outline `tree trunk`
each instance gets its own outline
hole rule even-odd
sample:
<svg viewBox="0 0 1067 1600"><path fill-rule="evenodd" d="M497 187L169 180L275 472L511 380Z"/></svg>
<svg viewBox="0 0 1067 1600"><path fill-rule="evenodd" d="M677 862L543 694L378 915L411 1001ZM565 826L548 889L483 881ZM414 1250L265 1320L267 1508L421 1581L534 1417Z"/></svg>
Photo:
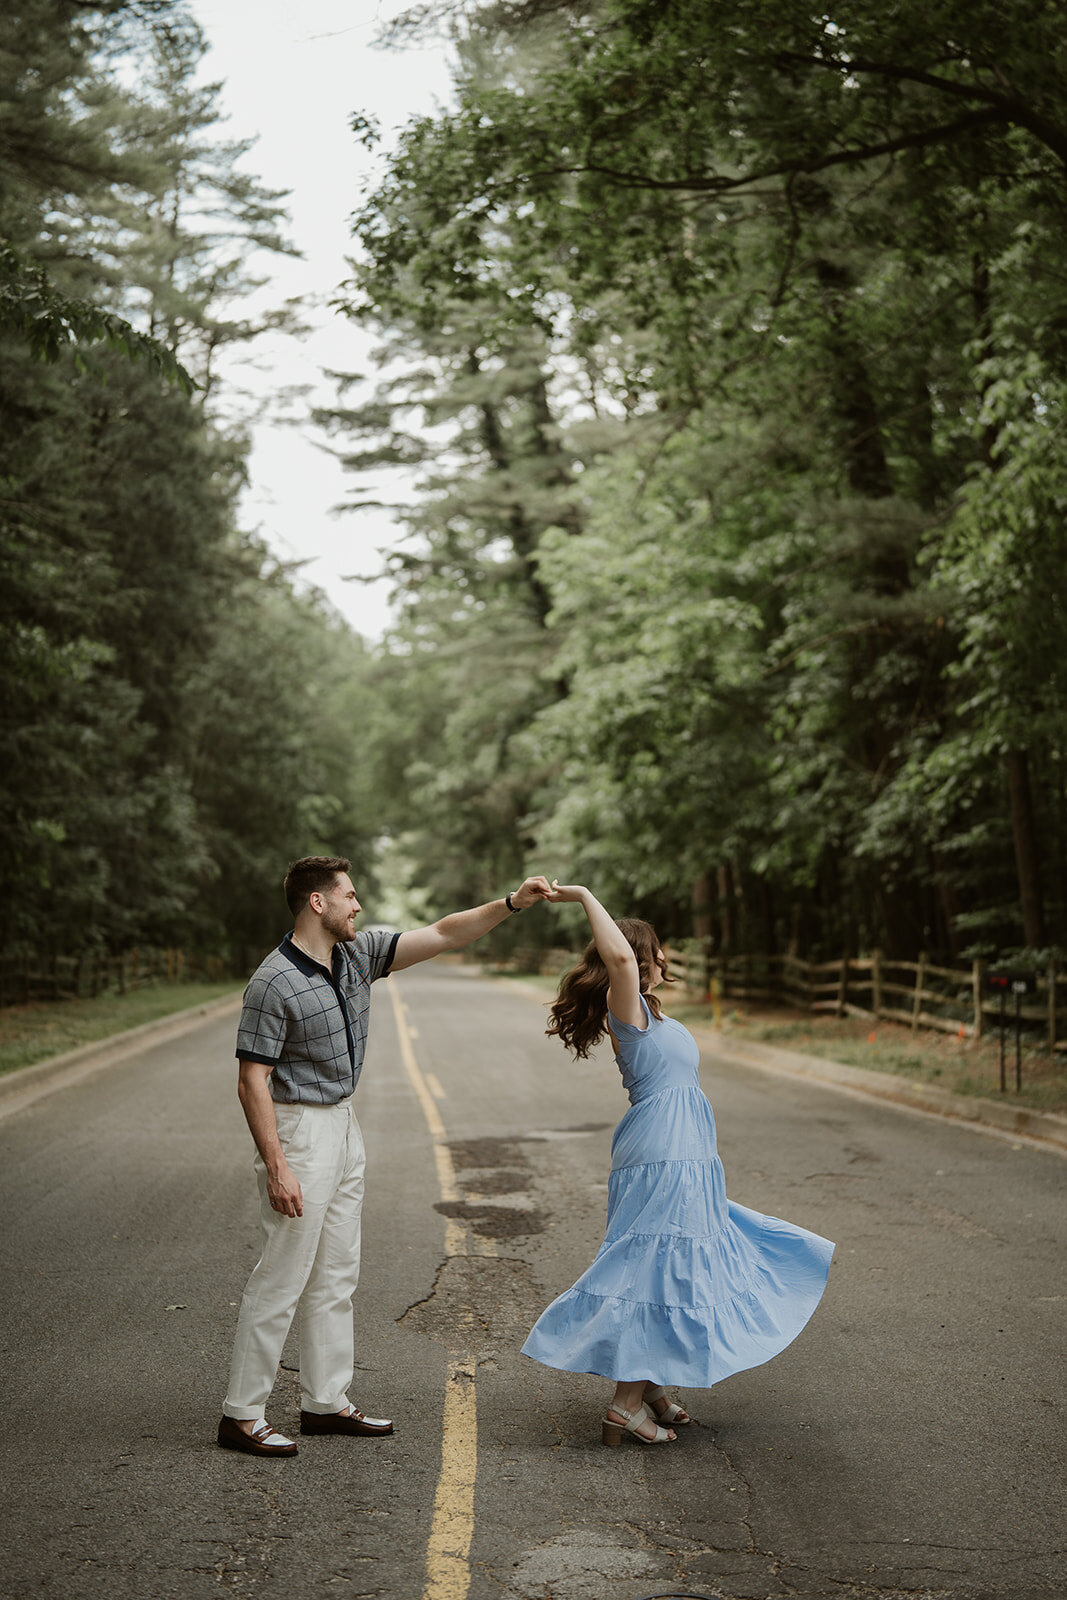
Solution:
<svg viewBox="0 0 1067 1600"><path fill-rule="evenodd" d="M777 934L774 898L770 887L764 879L760 885L760 892L763 926L763 937L764 953L769 956L777 954Z"/></svg>
<svg viewBox="0 0 1067 1600"><path fill-rule="evenodd" d="M691 892L692 921L693 937L705 943L710 942L713 932L713 910L714 888L711 874L703 871L694 879Z"/></svg>
<svg viewBox="0 0 1067 1600"><path fill-rule="evenodd" d="M710 873L704 870L693 881L691 893L692 927L694 940L699 941L701 966L701 993L705 998L709 991L711 976L711 963L714 945L713 928L714 883Z"/></svg>
<svg viewBox="0 0 1067 1600"><path fill-rule="evenodd" d="M932 878L936 887L937 900L942 937L938 944L948 952L954 962L959 956L960 942L957 924L960 908L956 892L943 857L936 848L931 853Z"/></svg>
<svg viewBox="0 0 1067 1600"><path fill-rule="evenodd" d="M724 958L730 957L735 952L737 935L733 877L730 864L725 862L717 868L720 915L720 955Z"/></svg>
<svg viewBox="0 0 1067 1600"><path fill-rule="evenodd" d="M1009 751L1005 758L1024 943L1034 950L1044 945L1044 926L1038 848L1031 793L1027 751Z"/></svg>
<svg viewBox="0 0 1067 1600"><path fill-rule="evenodd" d="M880 415L867 363L846 322L847 299L854 287L853 274L845 267L821 257L814 262L814 272L822 292L827 314L827 345L834 363L837 378L832 390L849 486L853 493L872 499L886 498L895 491L885 443ZM908 586L907 570L904 566L902 587Z"/></svg>

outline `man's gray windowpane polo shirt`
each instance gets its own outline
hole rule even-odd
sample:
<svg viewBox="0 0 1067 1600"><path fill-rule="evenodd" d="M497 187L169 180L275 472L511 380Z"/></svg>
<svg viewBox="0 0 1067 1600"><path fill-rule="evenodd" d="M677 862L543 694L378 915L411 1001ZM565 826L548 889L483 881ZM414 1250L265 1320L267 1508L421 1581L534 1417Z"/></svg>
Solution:
<svg viewBox="0 0 1067 1600"><path fill-rule="evenodd" d="M371 983L389 973L400 934L379 930L357 933L353 940L334 945L332 973L295 946L289 933L261 964L246 986L238 1033L236 1057L271 1066L270 1089L275 1102L335 1104L351 1095L360 1077L366 1047Z"/></svg>

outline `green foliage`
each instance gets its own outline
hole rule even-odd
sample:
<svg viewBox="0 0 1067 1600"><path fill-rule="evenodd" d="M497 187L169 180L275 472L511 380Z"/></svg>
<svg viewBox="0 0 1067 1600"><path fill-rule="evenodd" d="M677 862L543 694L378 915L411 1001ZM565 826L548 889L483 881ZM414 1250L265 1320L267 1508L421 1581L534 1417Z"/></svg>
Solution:
<svg viewBox="0 0 1067 1600"><path fill-rule="evenodd" d="M21 260L13 249L0 243L0 328L21 335L34 358L54 363L69 345L78 369L85 366L81 346L101 342L131 359L143 359L152 372L176 382L185 394L191 394L198 386L169 350L154 339L136 330L129 322L90 303L60 293L40 269Z"/></svg>
<svg viewBox="0 0 1067 1600"><path fill-rule="evenodd" d="M137 8L118 0L87 7L64 0L31 0L0 19L0 333L21 337L36 359L54 363L68 346L79 364L82 347L102 342L190 392L196 386L171 349L90 295L74 294L50 274L57 261L57 243L70 224L70 208L105 203L113 186L134 184L140 175L139 159L119 149L115 138L116 104L99 59L108 41L136 20L165 49L176 8L174 0L159 0Z"/></svg>
<svg viewBox="0 0 1067 1600"><path fill-rule="evenodd" d="M507 827L539 868L592 880L620 906L650 911L667 933L689 932L690 902L723 947L791 942L813 952L877 944L895 952L1045 944L1067 915L1063 436L1067 126L1059 92L1067 47L1058 6L846 1L827 14L764 0L565 3L486 5L458 22L455 105L410 123L354 226L358 254L348 309L380 332L391 375L370 404L337 416L362 442L349 456L356 471L425 462L426 478L395 565L404 619L386 664L405 710L380 736L384 779L422 874L482 881L499 869ZM536 350L536 386L516 376ZM533 656L523 619L538 619Z"/></svg>
<svg viewBox="0 0 1067 1600"><path fill-rule="evenodd" d="M249 145L212 141L219 87L193 85L205 45L184 7L158 0L83 6L67 0L33 0L0 22L0 233L12 242L0 251L0 740L0 885L5 907L3 952L194 943L201 952L258 953L285 925L280 883L287 859L314 849L346 850L364 879L372 857L370 770L358 758L368 664L360 641L237 530L236 499L244 477L245 439L215 417L211 361L221 342L253 338L258 328L233 308L254 284L247 263L255 250L287 251L281 198L239 167Z"/></svg>

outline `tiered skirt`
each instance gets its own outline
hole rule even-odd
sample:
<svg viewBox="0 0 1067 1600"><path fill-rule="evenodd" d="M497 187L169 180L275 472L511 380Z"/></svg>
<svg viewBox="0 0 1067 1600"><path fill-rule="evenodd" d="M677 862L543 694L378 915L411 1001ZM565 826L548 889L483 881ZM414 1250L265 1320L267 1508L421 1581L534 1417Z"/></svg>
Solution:
<svg viewBox="0 0 1067 1600"><path fill-rule="evenodd" d="M713 1112L701 1090L668 1089L634 1105L615 1133L606 1236L591 1266L543 1312L523 1346L524 1354L560 1370L598 1374L618 1382L645 1380L706 1389L735 1373L770 1361L799 1335L824 1293L834 1244L800 1227L729 1201L716 1145Z"/></svg>

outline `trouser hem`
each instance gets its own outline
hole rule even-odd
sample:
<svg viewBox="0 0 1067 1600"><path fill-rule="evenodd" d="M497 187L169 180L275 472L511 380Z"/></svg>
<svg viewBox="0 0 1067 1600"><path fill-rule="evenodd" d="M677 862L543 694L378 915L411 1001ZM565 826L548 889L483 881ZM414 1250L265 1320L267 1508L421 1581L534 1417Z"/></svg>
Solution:
<svg viewBox="0 0 1067 1600"><path fill-rule="evenodd" d="M316 1402L309 1399L305 1396L301 1400L301 1407L304 1412L316 1415L333 1415L346 1409L351 1404L347 1397L342 1395L339 1401L325 1402Z"/></svg>

